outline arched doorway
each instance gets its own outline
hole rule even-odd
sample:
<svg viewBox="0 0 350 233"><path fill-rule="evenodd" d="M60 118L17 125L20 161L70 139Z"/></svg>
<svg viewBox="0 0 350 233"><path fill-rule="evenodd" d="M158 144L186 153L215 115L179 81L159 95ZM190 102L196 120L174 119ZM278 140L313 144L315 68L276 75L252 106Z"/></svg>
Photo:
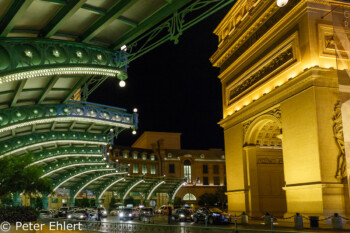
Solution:
<svg viewBox="0 0 350 233"><path fill-rule="evenodd" d="M247 128L245 136L245 144L244 148L245 152L246 170L247 179L246 180L249 190L247 206L252 215L259 215L268 212L275 216L282 216L287 211L286 200L286 195L283 189L285 185L283 162L282 137L282 131L279 119L271 115L263 115L251 122Z"/></svg>

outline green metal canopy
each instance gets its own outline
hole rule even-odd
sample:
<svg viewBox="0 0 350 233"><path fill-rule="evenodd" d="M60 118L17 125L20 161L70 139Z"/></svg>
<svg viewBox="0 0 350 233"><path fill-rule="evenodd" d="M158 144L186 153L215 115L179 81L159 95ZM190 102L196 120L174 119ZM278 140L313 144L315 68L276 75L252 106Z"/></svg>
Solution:
<svg viewBox="0 0 350 233"><path fill-rule="evenodd" d="M131 191L142 193L147 200L155 192L168 193L172 199L183 183L183 179L172 179L161 177L147 177L129 176L128 168L109 161L108 146L112 144L120 132L127 129L136 130L138 123L138 114L129 113L124 109L87 102L88 96L103 82L108 78L123 80L127 78L127 64L170 39L176 43L182 32L235 0L55 0L2 0L0 4L0 159L10 156L24 156L30 153L34 161L27 166L38 166L42 168L44 177L52 178L55 191L59 188L68 188L72 198L84 189L95 190L100 199L106 191L115 191L123 200ZM186 22L186 15L194 11L201 12Z"/></svg>

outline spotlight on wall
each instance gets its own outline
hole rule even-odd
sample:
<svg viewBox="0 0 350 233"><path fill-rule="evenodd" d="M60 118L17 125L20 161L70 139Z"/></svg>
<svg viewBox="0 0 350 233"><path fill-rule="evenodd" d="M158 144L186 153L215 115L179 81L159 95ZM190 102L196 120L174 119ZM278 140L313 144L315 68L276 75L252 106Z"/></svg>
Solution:
<svg viewBox="0 0 350 233"><path fill-rule="evenodd" d="M277 0L277 6L280 7L284 7L288 2L288 0Z"/></svg>
<svg viewBox="0 0 350 233"><path fill-rule="evenodd" d="M123 80L122 79L119 83L120 88L121 87L125 87L126 86L126 82Z"/></svg>

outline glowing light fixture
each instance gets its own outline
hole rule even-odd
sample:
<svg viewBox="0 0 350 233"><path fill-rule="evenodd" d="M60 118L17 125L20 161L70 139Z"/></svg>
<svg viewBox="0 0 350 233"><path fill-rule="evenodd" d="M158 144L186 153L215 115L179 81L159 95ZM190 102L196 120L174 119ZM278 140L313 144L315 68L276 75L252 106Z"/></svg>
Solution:
<svg viewBox="0 0 350 233"><path fill-rule="evenodd" d="M120 48L122 51L127 51L127 47L128 46L124 45Z"/></svg>
<svg viewBox="0 0 350 233"><path fill-rule="evenodd" d="M119 83L120 88L121 87L125 87L126 86L126 82L123 80L122 79Z"/></svg>
<svg viewBox="0 0 350 233"><path fill-rule="evenodd" d="M280 7L284 7L288 2L288 0L277 0L277 6Z"/></svg>
<svg viewBox="0 0 350 233"><path fill-rule="evenodd" d="M132 132L133 135L136 135L137 133L134 129Z"/></svg>
<svg viewBox="0 0 350 233"><path fill-rule="evenodd" d="M133 110L134 113L137 113L138 111L137 107L136 109L135 107Z"/></svg>

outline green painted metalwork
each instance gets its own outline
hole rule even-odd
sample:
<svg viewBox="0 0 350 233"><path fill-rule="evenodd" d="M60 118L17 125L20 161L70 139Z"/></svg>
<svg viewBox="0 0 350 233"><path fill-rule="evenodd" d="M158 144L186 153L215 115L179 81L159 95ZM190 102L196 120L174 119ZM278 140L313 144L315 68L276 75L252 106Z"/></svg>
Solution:
<svg viewBox="0 0 350 233"><path fill-rule="evenodd" d="M64 169L81 166L100 165L105 165L107 169L108 164L99 158L76 158L74 159L64 160L62 161L49 163L42 169L43 173L42 177L46 177L56 173L56 172L60 171Z"/></svg>
<svg viewBox="0 0 350 233"><path fill-rule="evenodd" d="M109 10L108 10L106 14L98 20L89 28L85 31L81 37L81 41L83 42L87 42L94 37L100 32L114 20L118 18L121 14L129 8L136 2L139 0L120 0Z"/></svg>
<svg viewBox="0 0 350 233"><path fill-rule="evenodd" d="M52 89L53 87L59 79L59 76L54 76L49 82L46 87L45 89L42 93L37 102L37 104L42 104L42 103L46 97Z"/></svg>
<svg viewBox="0 0 350 233"><path fill-rule="evenodd" d="M191 2L191 0L179 0L181 1L176 1L170 4L165 5L162 9L159 10L154 14L142 22L135 28L131 30L116 41L111 47L115 49L118 49L125 44L127 44L132 41L136 38L144 33L155 25L159 23L166 18L172 13L178 10L187 4Z"/></svg>
<svg viewBox="0 0 350 233"><path fill-rule="evenodd" d="M40 105L16 107L5 109L0 111L0 132L3 132L30 125L46 123L52 123L58 121L78 121L91 123L95 123L101 125L106 125L111 127L132 128L137 128L137 119L138 115L134 113L132 114L126 113L126 110L118 108L84 102L75 101L71 101L66 104L54 105Z"/></svg>
<svg viewBox="0 0 350 233"><path fill-rule="evenodd" d="M100 134L96 134L76 132L66 131L68 132L56 132L42 133L38 133L22 136L20 136L13 138L0 142L0 158L22 151L38 146L60 142L73 143L100 145L107 145L107 139L106 135Z"/></svg>
<svg viewBox="0 0 350 233"><path fill-rule="evenodd" d="M66 5L60 9L60 10L46 25L41 34L42 34L43 37L48 38L55 34L60 28L63 24L67 22L67 21L74 13L80 9L87 0L69 0Z"/></svg>
<svg viewBox="0 0 350 233"><path fill-rule="evenodd" d="M21 80L18 84L14 94L14 96L10 105L10 107L11 107L15 106L20 95L20 94L22 91L25 85L27 80L25 79L23 80Z"/></svg>
<svg viewBox="0 0 350 233"><path fill-rule="evenodd" d="M128 47L128 53L119 53L118 64L122 67L126 66L129 63L168 41L173 41L177 45L179 38L183 33L183 32L216 12L230 4L235 2L237 0L204 0L200 1L195 1L191 4L180 11L173 14L172 18L164 22L155 28L147 32L149 25L153 25L154 21L158 20L159 14L153 16L146 20L137 27L125 35L113 44L113 49L120 49L125 44L132 42ZM186 21L186 16L191 13L196 11L200 11L204 9L204 12L187 22ZM167 6L167 7L176 6L173 4L179 4L179 0ZM181 3L185 4L191 1L181 1ZM136 35L140 37L133 41ZM163 9L165 11L174 11L171 9L167 10ZM169 13L165 13L166 16Z"/></svg>
<svg viewBox="0 0 350 233"><path fill-rule="evenodd" d="M168 193L170 201L173 201L176 195L176 194L185 183L186 179L182 180L180 180L174 188L173 190L172 190Z"/></svg>
<svg viewBox="0 0 350 233"><path fill-rule="evenodd" d="M120 194L120 198L123 199L124 199L129 195L132 190L133 189L138 185L145 182L145 180L143 179L138 178L138 180L136 177L135 179L128 183L128 185L122 190L121 191L119 194ZM99 194L102 195L103 195L103 191L102 193ZM105 191L107 191L106 189Z"/></svg>
<svg viewBox="0 0 350 233"><path fill-rule="evenodd" d="M62 186L68 182L75 178L76 177L82 176L82 175L91 173L95 172L108 171L115 171L115 168L106 168L106 166L104 165L94 165L92 166L88 166L78 167L72 171L69 172L64 174L58 178L53 180L53 189L54 191L58 188Z"/></svg>
<svg viewBox="0 0 350 233"><path fill-rule="evenodd" d="M113 51L99 47L82 43L50 39L30 38L0 38L0 81L3 82L16 80L26 78L59 74L63 75L68 74L85 74L111 76L116 76L119 72L118 67L113 58ZM23 72L29 72L22 76L19 74ZM15 76L7 77L12 74L18 74Z"/></svg>
<svg viewBox="0 0 350 233"><path fill-rule="evenodd" d="M7 35L12 29L15 25L16 23L21 17L33 1L34 0L16 0L11 3L10 7L7 11L4 16L2 16L0 23L0 36L2 37Z"/></svg>
<svg viewBox="0 0 350 233"><path fill-rule="evenodd" d="M103 150L99 147L69 147L67 148L57 148L48 150L44 150L40 152L34 153L32 157L33 159L33 165L42 162L49 162L56 159L61 157L64 156L64 158L68 158L68 157L81 155L86 157L90 155L96 155L96 157L98 157L102 158L103 154Z"/></svg>
<svg viewBox="0 0 350 233"><path fill-rule="evenodd" d="M164 183L165 183L165 182L164 178L163 180L158 180L154 182L153 183L147 191L145 192L145 196L146 200L149 200L151 196L156 190L158 187Z"/></svg>
<svg viewBox="0 0 350 233"><path fill-rule="evenodd" d="M108 191L108 189L112 187L112 186L116 184L116 182L123 182L123 183L128 180L124 179L126 178L120 177L115 177L115 179L109 179L102 184L101 184L99 188L95 189L95 193L97 198L99 199L103 196L104 192ZM126 185L126 187L130 187L131 185L130 180ZM134 182L136 182L140 180L141 179L135 178ZM119 196L122 198L122 195ZM125 187L124 191L126 189Z"/></svg>
<svg viewBox="0 0 350 233"><path fill-rule="evenodd" d="M121 172L116 173L114 170L114 172L108 171L101 171L89 176L82 182L74 186L75 187L71 190L73 193L75 198L81 191L82 191L91 184L98 181L103 178L107 176L108 180L112 180L114 181L122 178L121 174L120 174Z"/></svg>

